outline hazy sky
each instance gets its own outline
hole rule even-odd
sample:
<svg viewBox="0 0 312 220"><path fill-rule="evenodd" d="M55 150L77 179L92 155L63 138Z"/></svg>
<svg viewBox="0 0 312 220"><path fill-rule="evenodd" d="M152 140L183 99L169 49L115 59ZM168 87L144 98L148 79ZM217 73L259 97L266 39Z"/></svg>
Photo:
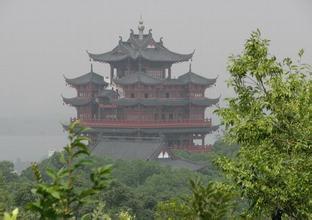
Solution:
<svg viewBox="0 0 312 220"><path fill-rule="evenodd" d="M260 28L264 36L271 39L272 53L282 57L289 56L294 57L300 48L306 48L306 61L312 63L312 0L306 0L213 0L193 1L171 0L149 0L113 1L97 0L93 1L67 0L53 0L49 1L37 0L0 0L0 73L1 77L0 92L1 105L0 112L0 118L40 117L63 119L75 114L73 109L62 104L61 93L68 97L75 94L73 90L65 86L63 74L69 77L75 77L89 71L90 67L89 60L85 50L96 53L105 52L112 49L118 42L119 34L126 40L132 27L136 32L140 15L142 15L146 29L152 28L155 41L164 36L164 45L175 52L188 53L196 49L193 64L193 71L208 77L219 75L217 87L211 90L210 97L215 97L221 93L223 97L230 94L224 82L227 76L226 69L226 62L229 55L240 51L244 41L252 30ZM173 66L173 76L187 72L188 63ZM96 63L93 70L108 77L108 65Z"/></svg>

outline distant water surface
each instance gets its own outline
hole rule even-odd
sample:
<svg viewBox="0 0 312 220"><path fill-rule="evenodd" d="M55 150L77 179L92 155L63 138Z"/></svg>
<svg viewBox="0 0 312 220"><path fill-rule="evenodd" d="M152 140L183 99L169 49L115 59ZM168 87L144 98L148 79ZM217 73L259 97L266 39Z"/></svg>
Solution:
<svg viewBox="0 0 312 220"><path fill-rule="evenodd" d="M0 135L0 161L5 160L16 161L18 158L23 161L37 161L47 157L50 150L51 151L58 151L63 148L66 143L66 137L65 133L62 137L61 135L55 136L45 136L47 135L37 136L32 135L26 136L12 136Z"/></svg>

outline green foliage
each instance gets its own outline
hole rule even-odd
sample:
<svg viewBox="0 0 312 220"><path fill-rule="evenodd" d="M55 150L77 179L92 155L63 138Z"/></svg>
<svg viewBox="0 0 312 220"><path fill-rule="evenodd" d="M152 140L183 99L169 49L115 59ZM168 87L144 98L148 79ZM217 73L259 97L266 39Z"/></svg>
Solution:
<svg viewBox="0 0 312 220"><path fill-rule="evenodd" d="M77 202L73 202L68 206L75 217L89 219L119 219L120 213L126 213L139 219L145 220L154 219L155 213L155 209L158 203L178 197L182 195L187 197L191 192L191 188L189 184L189 179L201 178L206 183L218 176L218 172L210 161L214 158L210 157L211 151L209 154L187 155L192 160L209 164L206 175L186 170L173 169L169 167L162 166L155 162L151 161L135 161L113 160L109 158L97 157L90 156L86 154L75 157L72 161L72 166L82 160L91 160L92 164L88 162L84 165L72 170L72 190L76 196L83 190L92 188L93 183L89 176L96 171L98 167L103 167L113 163L111 175L113 181L102 191L86 197L81 205ZM18 206L20 212L19 219L40 219L41 212L26 209L26 204L31 203L41 202L41 207L46 207L45 212L51 211L61 215L65 205L66 195L72 195L66 187L68 184L68 173L60 177L59 172L65 172L68 166L69 154L73 155L74 152L64 152L56 153L51 157L38 163L23 171L21 175L16 175L13 171L13 166L8 163L4 163L3 171L8 177L13 174L11 181L1 181L4 177L0 176L0 208L2 203L2 215L7 210L11 210ZM35 187L35 195L30 191ZM75 131L79 137L78 127ZM62 204L58 198L62 198ZM97 178L98 174L92 177ZM82 143L87 143L83 139ZM78 147L77 149L71 151L78 151ZM70 197L74 199L75 195Z"/></svg>
<svg viewBox="0 0 312 220"><path fill-rule="evenodd" d="M250 39L246 41L244 50L241 55L230 57L228 69L231 75L228 85L234 89L236 96L227 100L228 107L221 108L216 111L222 119L226 129L226 142L241 145L238 155L233 159L222 157L217 162L227 175L233 181L243 197L249 201L249 207L247 214L252 217L260 215L273 217L279 219L284 216L300 219L306 219L312 216L312 187L311 183L312 175L312 138L312 84L310 67L300 61L297 65L289 58L284 59L283 62L278 62L275 56L269 54L269 41L261 38L260 31L252 32ZM299 53L300 60L303 54L303 49Z"/></svg>
<svg viewBox="0 0 312 220"><path fill-rule="evenodd" d="M106 205L106 208L110 210L109 213L111 214L118 213L124 210L128 210L132 213L136 213L140 216L144 215L144 211L143 202L135 193L133 189L119 182L115 181L113 181L109 188L103 192L99 195L102 201L104 201Z"/></svg>
<svg viewBox="0 0 312 220"><path fill-rule="evenodd" d="M82 216L82 220L111 220L110 216L106 213L104 209L105 209L105 204L104 204L100 202L91 213L85 214L86 215Z"/></svg>
<svg viewBox="0 0 312 220"><path fill-rule="evenodd" d="M134 220L135 218L135 217L130 215L127 211L123 211L121 212L120 212L118 216L119 220Z"/></svg>
<svg viewBox="0 0 312 220"><path fill-rule="evenodd" d="M190 200L190 203L192 212L197 214L200 219L223 219L227 214L230 208L233 197L232 190L229 186L222 183L210 182L207 186L203 186L200 182L191 181L192 193Z"/></svg>
<svg viewBox="0 0 312 220"><path fill-rule="evenodd" d="M159 174L165 171L165 168L160 166L154 162L150 161L148 163L145 161L140 160L130 161L118 160L114 163L113 176L116 178L120 181L128 186L132 187L136 187L143 184L146 180L149 177L155 174Z"/></svg>
<svg viewBox="0 0 312 220"><path fill-rule="evenodd" d="M9 213L4 213L4 218L2 219L7 220L16 220L18 215L18 209L17 208L13 210L11 214Z"/></svg>
<svg viewBox="0 0 312 220"><path fill-rule="evenodd" d="M211 150L207 152L203 153L191 153L186 151L180 150L175 150L174 152L176 156L185 159L190 160L196 162L202 162L211 163L216 157L221 156L234 157L237 153L239 149L239 146L235 144L236 145L230 145L226 143L222 140L217 140L212 146Z"/></svg>
<svg viewBox="0 0 312 220"><path fill-rule="evenodd" d="M217 141L216 141L214 145L213 145L210 153L213 155L213 160L217 157L221 156L225 156L230 158L234 158L237 154L239 150L239 145L235 144L228 144L223 141L224 140L219 140Z"/></svg>
<svg viewBox="0 0 312 220"><path fill-rule="evenodd" d="M194 179L202 177L205 178L205 177L191 171L187 170L172 170L171 171L169 167L166 171L160 174L156 174L147 178L145 184L137 188L137 192L152 196L154 198L159 201L166 200L176 197L177 195L190 194L190 187L188 183L190 179Z"/></svg>
<svg viewBox="0 0 312 220"><path fill-rule="evenodd" d="M205 153L192 153L180 150L177 150L174 152L177 157L188 160L193 161L198 163L202 163L206 165L204 168L199 171L200 173L205 175L210 181L214 180L220 180L224 179L222 173L218 167L214 164L215 159L221 156L226 156L232 158L236 155L239 149L239 145L232 144L230 145L221 140L219 140L215 142L211 149L212 150Z"/></svg>
<svg viewBox="0 0 312 220"><path fill-rule="evenodd" d="M0 175L0 216L2 216L4 214L5 210L9 210L11 208L12 198L12 197L9 192L9 183L5 182L3 175Z"/></svg>
<svg viewBox="0 0 312 220"><path fill-rule="evenodd" d="M191 188L192 192L191 195L186 197L179 200L170 200L165 202L161 202L157 205L157 209L156 214L157 219L219 219L223 219L228 216L230 208L231 208L234 194L232 192L233 189L229 186L222 183L214 182L210 182L206 187L198 181L191 181Z"/></svg>
<svg viewBox="0 0 312 220"><path fill-rule="evenodd" d="M158 205L157 203L155 218L158 220L190 220L195 219L189 206L189 204L185 204L183 201L176 199L169 199L171 200L159 202Z"/></svg>
<svg viewBox="0 0 312 220"><path fill-rule="evenodd" d="M14 169L14 164L12 162L8 161L1 161L0 164L0 175L3 181L7 183L7 182L11 182L16 180L18 176L17 175Z"/></svg>
<svg viewBox="0 0 312 220"><path fill-rule="evenodd" d="M117 217L120 212L127 210L131 215L135 215L137 219L148 220L153 218L156 206L158 202L177 197L184 194L188 195L191 191L188 183L190 178L200 178L206 182L214 177L206 176L205 175L187 170L180 170L169 167L162 166L152 161L133 161L113 160L108 158L98 157L91 157L94 162L88 166L81 167L75 171L75 176L78 175L74 187L83 188L90 187L91 183L89 176L94 168L105 166L108 164L113 164L112 174L111 175L113 180L109 186L104 190L91 198L91 202L78 209L80 217L86 213L92 213L100 201L105 204L105 214L112 216ZM52 179L44 172L47 167L54 169L62 169L60 161L60 152L37 164L44 182L52 182ZM27 192L29 185L34 184L31 169L25 169L19 178L25 179L29 182L15 192L12 192L14 199L18 194L21 195L25 192L25 202L33 196ZM19 208L25 203L21 202ZM26 213L22 209L21 214Z"/></svg>
<svg viewBox="0 0 312 220"><path fill-rule="evenodd" d="M99 203L99 205L94 209L92 213L85 214L81 219L84 220L111 220L112 218L106 213L104 209L105 209L105 205L103 203ZM127 211L123 210L121 211L120 211L114 219L123 220L134 220L135 218L135 216L133 216Z"/></svg>
<svg viewBox="0 0 312 220"><path fill-rule="evenodd" d="M41 219L46 219L69 218L77 216L77 212L83 205L87 203L89 198L102 190L107 186L111 170L110 166L96 168L90 175L91 187L77 187L78 179L80 177L77 171L81 168L93 162L86 157L90 154L87 145L88 138L80 135L87 130L80 126L78 121L71 124L68 128L69 136L69 144L64 148L64 152L61 156L61 163L63 163L63 167L57 170L47 167L46 172L52 180L50 183L43 180L41 173L37 164L32 165L33 172L38 183L32 191L38 198L35 202L31 202L28 207L29 210L39 213Z"/></svg>
<svg viewBox="0 0 312 220"><path fill-rule="evenodd" d="M118 166L114 166L114 170L118 169L119 170L112 175L116 178L108 188L99 195L99 199L105 202L106 206L110 214L118 213L124 210L128 210L128 212L135 215L139 219L153 219L155 206L158 202L170 199L181 195L190 193L190 187L188 183L189 179L198 177L205 178L203 175L197 174L188 170L173 170L169 167L162 167L159 165L148 162L138 161L123 161L120 167L120 161L117 161ZM127 173L131 168L128 167L134 164L140 164L140 166L134 167L138 174L143 173L147 175L143 175L141 180L137 180L134 182L142 182L138 185L126 185L131 178L133 178L133 172ZM156 172L150 172L149 174L145 171L151 169ZM120 176L121 172L124 176Z"/></svg>
<svg viewBox="0 0 312 220"><path fill-rule="evenodd" d="M174 152L177 157L192 161L197 162L210 162L212 160L213 156L212 152L198 153L192 153L182 150L175 150Z"/></svg>

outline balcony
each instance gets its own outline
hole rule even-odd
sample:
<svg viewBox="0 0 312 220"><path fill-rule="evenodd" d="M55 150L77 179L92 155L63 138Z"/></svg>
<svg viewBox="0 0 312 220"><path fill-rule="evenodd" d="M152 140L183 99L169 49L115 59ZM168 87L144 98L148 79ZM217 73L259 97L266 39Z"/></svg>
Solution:
<svg viewBox="0 0 312 220"><path fill-rule="evenodd" d="M211 127L211 119L195 120L184 119L178 120L171 120L163 121L149 120L151 121L145 120L129 120L107 119L81 119L81 123L85 126L95 128L142 128L140 129L149 128L195 128L193 127L199 128L197 127L204 128Z"/></svg>

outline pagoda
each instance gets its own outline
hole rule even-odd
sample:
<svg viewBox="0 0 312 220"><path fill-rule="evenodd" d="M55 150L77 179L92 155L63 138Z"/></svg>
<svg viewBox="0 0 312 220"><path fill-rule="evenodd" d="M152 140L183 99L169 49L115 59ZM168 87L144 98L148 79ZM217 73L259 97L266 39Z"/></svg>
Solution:
<svg viewBox="0 0 312 220"><path fill-rule="evenodd" d="M189 62L192 58L194 52L187 54L181 54L171 51L165 47L162 38L158 41L154 41L151 28L148 33L144 33L145 28L142 20L140 20L137 34L131 29L129 38L125 41L120 37L118 44L113 50L100 54L88 53L90 59L95 62L105 63L110 66L109 83L105 81L103 76L93 71L92 63L90 72L75 78L65 78L66 83L77 90L77 96L73 98L63 98L64 103L75 107L77 111L77 117L70 120L79 119L83 125L91 128L88 134L92 141L91 146L95 154L111 156L115 158L132 159L160 160L166 163L175 163L183 167L187 162L176 158L172 149L201 152L209 150L209 145L205 144L205 136L218 128L218 126L213 126L211 119L205 117L205 110L209 107L218 103L219 98L212 99L205 97L205 90L216 83L216 78L209 79L193 72L190 66L188 71L176 78L172 78L171 71L172 65L182 62ZM195 164L193 169L197 169Z"/></svg>

